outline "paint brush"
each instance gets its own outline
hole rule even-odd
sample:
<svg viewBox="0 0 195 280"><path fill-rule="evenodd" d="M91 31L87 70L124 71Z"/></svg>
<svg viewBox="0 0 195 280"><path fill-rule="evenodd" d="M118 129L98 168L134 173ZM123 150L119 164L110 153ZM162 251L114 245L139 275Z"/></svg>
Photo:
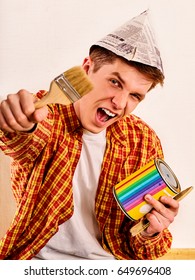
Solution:
<svg viewBox="0 0 195 280"><path fill-rule="evenodd" d="M76 66L69 69L57 77L51 82L49 91L46 95L35 103L35 109L40 108L46 105L54 103L67 105L76 101L82 97L84 95L88 93L92 90L93 86L84 70L80 66Z"/></svg>
<svg viewBox="0 0 195 280"><path fill-rule="evenodd" d="M130 229L130 231L132 235L133 236L137 235L137 234L142 232L144 230L149 226L149 224L148 220L144 218L144 219L141 220ZM187 194L188 194L192 191L193 187L191 187L193 186L189 187L182 191L173 198L178 201L182 200Z"/></svg>

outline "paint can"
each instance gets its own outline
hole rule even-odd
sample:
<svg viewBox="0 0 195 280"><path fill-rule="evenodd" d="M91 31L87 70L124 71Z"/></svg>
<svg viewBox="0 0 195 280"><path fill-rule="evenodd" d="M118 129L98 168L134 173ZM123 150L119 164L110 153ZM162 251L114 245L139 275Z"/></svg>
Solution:
<svg viewBox="0 0 195 280"><path fill-rule="evenodd" d="M132 220L138 220L148 213L152 208L144 199L144 195L148 194L152 195L155 199L159 200L160 196L169 196L173 197L179 193L181 189L179 182L177 178L171 169L164 160L160 159L154 159L119 183L114 186L113 190L115 198L123 212Z"/></svg>

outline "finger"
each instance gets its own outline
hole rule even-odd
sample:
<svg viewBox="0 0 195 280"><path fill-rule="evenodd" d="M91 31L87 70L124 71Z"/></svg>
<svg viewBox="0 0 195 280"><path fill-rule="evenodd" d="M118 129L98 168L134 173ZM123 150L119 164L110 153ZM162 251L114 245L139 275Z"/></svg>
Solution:
<svg viewBox="0 0 195 280"><path fill-rule="evenodd" d="M174 216L172 215L171 215L168 217L164 217L154 210L151 213L147 214L147 218L149 222L149 227L150 227L147 232L159 232L166 228L168 228L170 225L174 220Z"/></svg>
<svg viewBox="0 0 195 280"><path fill-rule="evenodd" d="M20 102L21 109L25 116L30 119L35 110L34 101L35 103L36 98L33 94L25 90L20 90L17 94L19 98Z"/></svg>
<svg viewBox="0 0 195 280"><path fill-rule="evenodd" d="M157 200L152 197L151 195L147 194L145 197L145 199L147 202L148 203L160 214L165 217L167 217L169 214L169 210L164 204Z"/></svg>
<svg viewBox="0 0 195 280"><path fill-rule="evenodd" d="M167 207L171 209L177 213L179 208L179 202L174 199L174 198L167 196L164 196L160 197L160 202L161 202Z"/></svg>
<svg viewBox="0 0 195 280"><path fill-rule="evenodd" d="M35 109L35 102L37 101L37 97L30 93L25 90L20 90L18 93L20 100L22 110L27 117L29 121L34 123L38 123L45 119L48 113L48 109L47 106L37 109Z"/></svg>
<svg viewBox="0 0 195 280"><path fill-rule="evenodd" d="M161 232L165 227L164 228L164 223L162 223L162 221L159 216L155 214L157 213L153 213L151 212L146 215L147 220L149 221L149 225L147 229L144 231L148 234L153 234L159 232Z"/></svg>
<svg viewBox="0 0 195 280"><path fill-rule="evenodd" d="M158 227L160 227L160 225L164 228L166 228L173 222L176 215L174 211L172 211L169 207L167 210L165 215L163 215L158 212L153 207L153 210L149 213L147 215L147 219L151 222L155 221L159 223Z"/></svg>
<svg viewBox="0 0 195 280"><path fill-rule="evenodd" d="M46 118L48 113L48 109L47 106L44 106L44 107L37 109L36 109L31 118L32 121L36 123L38 123L42 121Z"/></svg>
<svg viewBox="0 0 195 280"><path fill-rule="evenodd" d="M7 123L4 117L1 112L0 110L0 129L1 129L8 132L14 132L14 131Z"/></svg>
<svg viewBox="0 0 195 280"><path fill-rule="evenodd" d="M21 126L17 124L17 122L7 102L8 101L3 101L1 104L1 112L4 119L4 123L5 122L3 127L4 127L5 130L6 128L6 126L10 128L13 131L22 129L21 128Z"/></svg>
<svg viewBox="0 0 195 280"><path fill-rule="evenodd" d="M16 94L12 94L8 95L6 100L4 100L1 104L1 111L7 124L12 130L17 131L24 131L28 130L32 128L34 124L28 120L28 119L24 114L21 109L20 100L18 95Z"/></svg>
<svg viewBox="0 0 195 280"><path fill-rule="evenodd" d="M19 94L11 94L7 96L7 109L5 117L10 119L12 126L15 130L27 130L33 126L31 125L35 125L30 121L29 122L28 116L23 111L22 106L22 102L20 98ZM9 106L9 109L11 110L8 110L8 106ZM31 114L33 112L32 110ZM28 105L27 107L29 107ZM30 102L29 103L30 105Z"/></svg>

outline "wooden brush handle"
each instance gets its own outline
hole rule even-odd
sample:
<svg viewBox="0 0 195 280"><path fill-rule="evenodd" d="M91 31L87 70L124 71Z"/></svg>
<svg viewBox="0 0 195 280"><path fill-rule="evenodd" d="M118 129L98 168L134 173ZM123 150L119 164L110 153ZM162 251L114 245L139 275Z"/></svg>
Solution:
<svg viewBox="0 0 195 280"><path fill-rule="evenodd" d="M51 86L50 84L50 89L48 93L35 103L35 108L37 109L42 107L46 105L54 103L67 105L71 103L71 102L64 91L60 88L59 87L55 82L56 81L52 81Z"/></svg>
<svg viewBox="0 0 195 280"><path fill-rule="evenodd" d="M132 235L133 236L134 236L146 229L149 225L149 223L147 219L145 217L144 219L140 221L134 226L130 229L130 231ZM178 201L179 201L183 199L186 195L190 193L193 188L192 186L182 191L173 198Z"/></svg>

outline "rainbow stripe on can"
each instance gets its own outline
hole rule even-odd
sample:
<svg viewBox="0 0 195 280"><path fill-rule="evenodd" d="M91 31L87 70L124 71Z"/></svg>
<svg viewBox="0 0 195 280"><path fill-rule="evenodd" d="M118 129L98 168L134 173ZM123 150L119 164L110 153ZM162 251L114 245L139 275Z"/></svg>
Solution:
<svg viewBox="0 0 195 280"><path fill-rule="evenodd" d="M125 214L132 220L138 220L151 210L151 206L145 202L144 197L147 194L151 194L154 198L158 200L162 195L168 195L173 197L180 192L180 186L178 181L175 175L169 167L163 160L159 159L154 159L134 173L129 176L114 187L114 195L119 205ZM171 174L175 181L171 186L166 179L166 175L161 171L159 167L160 165L164 165Z"/></svg>

